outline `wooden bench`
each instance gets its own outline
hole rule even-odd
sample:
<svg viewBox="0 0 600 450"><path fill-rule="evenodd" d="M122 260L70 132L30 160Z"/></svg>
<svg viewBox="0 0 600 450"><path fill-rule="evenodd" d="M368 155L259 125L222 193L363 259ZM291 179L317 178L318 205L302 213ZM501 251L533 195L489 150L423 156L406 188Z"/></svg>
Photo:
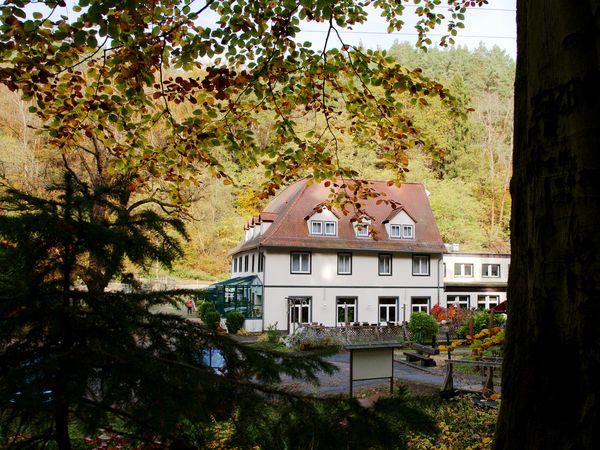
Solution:
<svg viewBox="0 0 600 450"><path fill-rule="evenodd" d="M432 366L436 366L436 361L430 357L433 355L439 355L439 349L430 347L423 345L414 343L410 343L409 346L415 352L404 352L405 357L408 362L420 362L422 366L427 367Z"/></svg>
<svg viewBox="0 0 600 450"><path fill-rule="evenodd" d="M443 397L450 397L456 394L456 390L454 389L453 372L453 365L464 365L483 368L482 374L484 379L482 385L483 386L482 393L487 397L494 393L494 369L500 370L502 367L501 357L495 360L497 361L482 361L460 360L456 360L448 359L446 362L446 378L441 393Z"/></svg>

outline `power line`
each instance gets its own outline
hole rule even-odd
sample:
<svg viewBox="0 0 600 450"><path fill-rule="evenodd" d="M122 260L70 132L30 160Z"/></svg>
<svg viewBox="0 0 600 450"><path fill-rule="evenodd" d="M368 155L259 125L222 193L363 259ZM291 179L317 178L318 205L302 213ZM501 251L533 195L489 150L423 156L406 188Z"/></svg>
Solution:
<svg viewBox="0 0 600 450"><path fill-rule="evenodd" d="M384 31L363 31L343 30L339 30L339 34L353 34L376 35L387 35L414 36L418 36L418 33L406 32L394 32L388 33ZM458 38L468 38L491 39L507 39L514 40L517 38L513 36L504 36L482 35L459 35L451 37ZM300 33L327 33L327 30L301 30ZM438 33L427 33L427 36L438 37L446 36L446 34Z"/></svg>
<svg viewBox="0 0 600 450"><path fill-rule="evenodd" d="M517 10L513 8L494 8L486 6L471 6L466 8L469 11L493 11L512 12L516 12ZM423 5L417 5L410 3L412 4L407 4L403 6L406 8L415 8L415 9L420 7ZM441 9L445 9L443 5L439 5L438 8Z"/></svg>
<svg viewBox="0 0 600 450"><path fill-rule="evenodd" d="M480 7L470 7L466 9L469 11L489 11L510 12L516 12L516 9L502 8ZM420 5L411 4L407 4L403 6L405 7L409 7L416 8L422 6ZM445 9L443 5L439 5L441 6L438 6L439 9Z"/></svg>

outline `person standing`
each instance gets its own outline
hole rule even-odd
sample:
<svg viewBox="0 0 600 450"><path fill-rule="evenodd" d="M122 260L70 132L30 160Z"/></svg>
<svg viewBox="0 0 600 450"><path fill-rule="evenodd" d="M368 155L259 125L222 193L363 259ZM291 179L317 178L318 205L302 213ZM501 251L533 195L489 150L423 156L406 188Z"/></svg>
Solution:
<svg viewBox="0 0 600 450"><path fill-rule="evenodd" d="M185 303L185 304L187 308L187 315L190 316L192 315L193 311L195 311L195 304L193 300L194 299L188 298Z"/></svg>

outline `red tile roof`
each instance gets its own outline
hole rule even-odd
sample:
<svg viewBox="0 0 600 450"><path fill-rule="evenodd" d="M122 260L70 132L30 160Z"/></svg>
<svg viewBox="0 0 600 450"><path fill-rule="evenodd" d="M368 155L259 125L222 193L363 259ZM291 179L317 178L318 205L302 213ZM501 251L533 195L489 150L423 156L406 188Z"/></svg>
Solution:
<svg viewBox="0 0 600 450"><path fill-rule="evenodd" d="M262 220L272 219L273 223L265 233L240 244L229 253L233 254L260 246L267 247L282 247L298 249L315 249L383 251L418 253L442 253L446 251L432 212L424 186L419 183L403 183L400 187L390 186L384 181L369 181L369 187L380 193L383 199L393 200L400 205L396 209L403 209L415 222L415 239L411 240L389 239L383 222L390 219L397 213L392 206L375 198L360 201L365 211L372 219L371 223L378 239L356 237L351 219L353 214L344 215L340 210L331 209L338 218L338 236L315 236L309 234L306 218L312 215L315 209L328 199L331 188L321 183L310 183L305 178L294 183L272 200L261 214Z"/></svg>

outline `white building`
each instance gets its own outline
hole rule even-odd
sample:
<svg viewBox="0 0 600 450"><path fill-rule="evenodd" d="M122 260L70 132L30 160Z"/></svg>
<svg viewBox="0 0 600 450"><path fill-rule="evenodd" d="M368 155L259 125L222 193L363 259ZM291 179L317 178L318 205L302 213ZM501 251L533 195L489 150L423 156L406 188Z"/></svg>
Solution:
<svg viewBox="0 0 600 450"><path fill-rule="evenodd" d="M457 250L455 246L448 246L450 252L444 255L443 261L444 267L444 302L441 306L447 307L452 306L471 309L489 309L507 300L506 294L510 261L510 254L478 253L461 253L452 251Z"/></svg>
<svg viewBox="0 0 600 450"><path fill-rule="evenodd" d="M222 309L227 310L237 292L246 291L246 329L261 330L276 323L279 330L292 330L302 323L318 323L332 327L355 322L377 324L407 321L413 311L429 311L433 305L445 303L442 257L445 249L429 204L425 189L421 184L403 183L400 188L380 181L369 182L369 187L380 193L381 197L361 201L366 213L354 222L351 215L324 206L331 189L322 183L310 183L304 179L293 184L271 201L262 213L246 223L244 240L232 252L231 280L221 284L229 286Z"/></svg>

